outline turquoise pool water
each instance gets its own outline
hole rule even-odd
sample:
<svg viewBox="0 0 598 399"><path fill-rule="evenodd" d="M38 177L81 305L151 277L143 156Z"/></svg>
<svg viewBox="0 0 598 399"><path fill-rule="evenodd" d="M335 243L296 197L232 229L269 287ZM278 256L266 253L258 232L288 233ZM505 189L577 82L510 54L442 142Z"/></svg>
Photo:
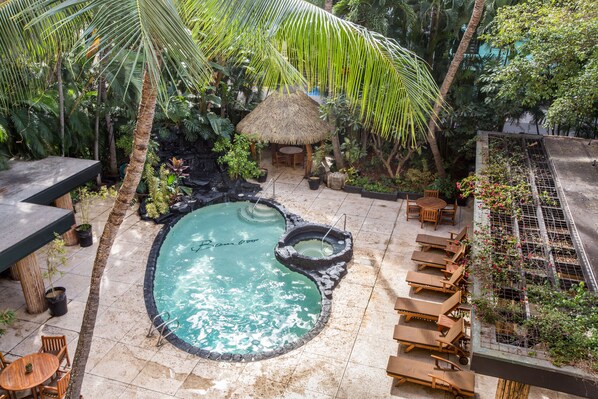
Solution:
<svg viewBox="0 0 598 399"><path fill-rule="evenodd" d="M210 206L194 211L175 224L164 240L157 260L154 281L154 298L158 312L169 311L172 318L177 318L182 326L175 332L179 338L196 347L219 353L245 354L271 351L297 340L311 330L317 322L321 309L321 295L315 283L302 274L291 271L274 258L274 248L285 227L284 218L276 209L260 207L252 216L250 210L253 205L247 202L237 202Z"/></svg>

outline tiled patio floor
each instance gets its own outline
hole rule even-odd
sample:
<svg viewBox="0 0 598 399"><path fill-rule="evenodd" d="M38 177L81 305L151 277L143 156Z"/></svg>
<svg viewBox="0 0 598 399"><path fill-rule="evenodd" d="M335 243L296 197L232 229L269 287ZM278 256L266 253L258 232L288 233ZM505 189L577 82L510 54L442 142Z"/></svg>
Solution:
<svg viewBox="0 0 598 399"><path fill-rule="evenodd" d="M101 304L83 388L85 399L107 398L138 399L197 398L365 398L449 398L453 395L410 384L395 387L385 372L388 356L398 354L398 345L392 338L393 327L400 319L392 307L397 296L414 296L405 282L406 272L415 268L409 256L416 247L414 240L418 232L434 230L428 225L423 231L416 220L405 221L403 201L389 202L362 198L357 194L348 194L322 187L317 191L310 191L300 169L270 168L270 178L276 178L276 200L292 211L313 222L330 223L343 213L347 213L347 229L354 233L355 255L348 274L334 292L332 316L324 331L303 347L278 358L245 364L208 361L183 352L168 344L156 349L156 337L149 339L144 337L150 324L143 300L143 277L150 246L161 226L141 221L133 209L124 222L114 246L102 283ZM70 355L74 355L89 284L89 278L96 249L96 245L88 248L70 247L68 268L56 284L67 288L69 311L65 316L51 319L48 313L32 316L25 312L24 301L19 282L0 278L0 309L17 309L17 321L0 340L0 350L11 358L33 352L39 348L41 335L65 334L69 342ZM495 398L496 379L478 374L476 381L477 398L485 399ZM98 236L108 215L110 203L102 200L93 209L95 235ZM446 234L471 223L471 209L461 209L457 226L439 226L437 234ZM530 398L573 398L572 396L532 387ZM419 298L440 301L442 297L418 293ZM429 353L425 351L414 351L413 355L428 359Z"/></svg>

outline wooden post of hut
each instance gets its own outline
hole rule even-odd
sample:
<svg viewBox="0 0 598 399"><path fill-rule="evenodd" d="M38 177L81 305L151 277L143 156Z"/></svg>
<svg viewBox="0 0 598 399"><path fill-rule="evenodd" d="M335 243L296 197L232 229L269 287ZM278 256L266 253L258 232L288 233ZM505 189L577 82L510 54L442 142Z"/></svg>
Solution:
<svg viewBox="0 0 598 399"><path fill-rule="evenodd" d="M27 256L16 263L17 272L19 276L25 300L28 313L35 314L41 313L47 309L47 304L45 298L45 289L41 271L39 267L35 253L32 253Z"/></svg>
<svg viewBox="0 0 598 399"><path fill-rule="evenodd" d="M62 235L64 241L66 246L73 246L78 244L78 239L76 233L76 222L73 216L73 223L70 229ZM67 193L62 196L56 199L55 202L56 207L73 211L74 209L70 193Z"/></svg>

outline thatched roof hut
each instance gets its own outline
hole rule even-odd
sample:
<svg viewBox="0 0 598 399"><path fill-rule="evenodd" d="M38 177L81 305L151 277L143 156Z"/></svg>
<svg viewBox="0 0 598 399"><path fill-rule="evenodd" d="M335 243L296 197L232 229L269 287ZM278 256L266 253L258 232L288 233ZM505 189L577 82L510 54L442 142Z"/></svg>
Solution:
<svg viewBox="0 0 598 399"><path fill-rule="evenodd" d="M271 94L240 122L237 126L237 131L250 137L254 140L264 141L281 144L296 145L312 144L324 140L334 128L320 118L319 104L302 91L296 91L292 93L276 92Z"/></svg>

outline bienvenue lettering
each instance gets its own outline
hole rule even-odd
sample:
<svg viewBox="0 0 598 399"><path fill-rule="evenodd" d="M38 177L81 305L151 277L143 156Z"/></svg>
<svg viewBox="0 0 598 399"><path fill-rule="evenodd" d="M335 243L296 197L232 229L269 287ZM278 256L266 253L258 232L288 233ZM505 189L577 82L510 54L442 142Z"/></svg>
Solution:
<svg viewBox="0 0 598 399"><path fill-rule="evenodd" d="M216 248L230 246L239 246L247 244L256 243L260 239L251 239L249 240L241 240L237 242L214 242L211 240L204 240L200 242L198 247L191 247L191 251L196 252L196 253L200 251L212 248Z"/></svg>

